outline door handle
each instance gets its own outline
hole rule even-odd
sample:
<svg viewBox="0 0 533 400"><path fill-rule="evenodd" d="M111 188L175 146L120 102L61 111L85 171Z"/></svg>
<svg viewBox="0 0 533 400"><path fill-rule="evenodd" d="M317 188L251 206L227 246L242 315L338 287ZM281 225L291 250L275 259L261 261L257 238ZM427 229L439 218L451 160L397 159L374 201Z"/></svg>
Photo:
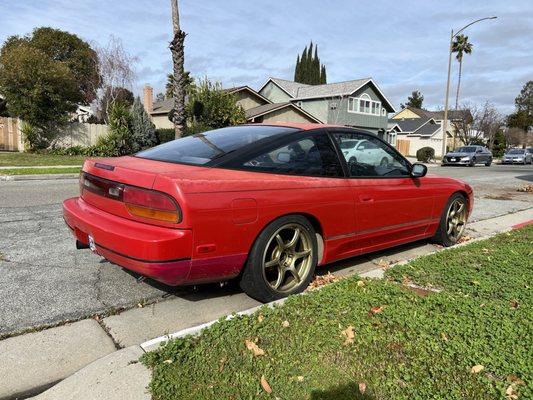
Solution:
<svg viewBox="0 0 533 400"><path fill-rule="evenodd" d="M373 202L374 198L368 195L360 195L359 197L360 201L365 202Z"/></svg>

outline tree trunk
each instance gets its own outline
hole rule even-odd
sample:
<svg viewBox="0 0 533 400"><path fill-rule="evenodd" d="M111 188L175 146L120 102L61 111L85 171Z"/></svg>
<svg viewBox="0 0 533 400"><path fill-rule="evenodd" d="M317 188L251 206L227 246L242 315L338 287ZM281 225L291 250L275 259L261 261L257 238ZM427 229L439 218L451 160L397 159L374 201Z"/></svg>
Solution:
<svg viewBox="0 0 533 400"><path fill-rule="evenodd" d="M174 85L173 89L174 107L172 118L175 129L175 138L181 138L185 124L185 87L184 64L184 41L186 34L180 28L178 4L178 0L171 0L172 11L173 29L174 37L169 46L172 54L173 65Z"/></svg>
<svg viewBox="0 0 533 400"><path fill-rule="evenodd" d="M459 109L458 108L459 96L461 77L462 71L462 57L459 61L459 67L458 82L456 95L455 110Z"/></svg>

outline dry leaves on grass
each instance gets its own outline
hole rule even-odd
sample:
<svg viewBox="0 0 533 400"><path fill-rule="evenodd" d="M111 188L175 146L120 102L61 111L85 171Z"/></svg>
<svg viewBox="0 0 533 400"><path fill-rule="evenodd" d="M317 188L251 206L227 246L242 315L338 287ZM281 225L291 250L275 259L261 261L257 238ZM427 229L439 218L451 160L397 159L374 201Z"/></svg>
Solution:
<svg viewBox="0 0 533 400"><path fill-rule="evenodd" d="M372 307L370 310L370 315L374 315L382 312L386 306L385 305L381 305L381 306Z"/></svg>
<svg viewBox="0 0 533 400"><path fill-rule="evenodd" d="M259 314L258 318L258 322L261 323L264 321L264 316L261 314Z"/></svg>
<svg viewBox="0 0 533 400"><path fill-rule="evenodd" d="M533 185L532 185L529 184L517 189L517 191L522 192L524 192L533 193Z"/></svg>
<svg viewBox="0 0 533 400"><path fill-rule="evenodd" d="M286 320L282 322L282 327L284 328L288 328L290 325L289 321Z"/></svg>
<svg viewBox="0 0 533 400"><path fill-rule="evenodd" d="M355 333L354 335L354 330L353 326L349 325L346 329L341 332L341 337L345 337L344 346L345 344L345 346L353 343L354 341Z"/></svg>
<svg viewBox="0 0 533 400"><path fill-rule="evenodd" d="M245 344L247 349L253 352L254 356L262 356L265 354L264 350L259 347L255 342L248 339L245 339ZM254 340L257 341L257 340L258 339Z"/></svg>
<svg viewBox="0 0 533 400"><path fill-rule="evenodd" d="M380 268L385 269L389 268L391 264L391 262L383 259L380 259L377 264Z"/></svg>
<svg viewBox="0 0 533 400"><path fill-rule="evenodd" d="M520 305L519 304L517 300L516 299L512 299L511 301L510 299L510 307L511 309L515 309L519 308Z"/></svg>
<svg viewBox="0 0 533 400"><path fill-rule="evenodd" d="M360 382L358 386L359 390L359 392L363 395L366 391L366 383L362 382Z"/></svg>
<svg viewBox="0 0 533 400"><path fill-rule="evenodd" d="M261 378L260 383L264 391L268 393L268 394L272 393L272 389L269 384L265 377L263 376L261 376Z"/></svg>
<svg viewBox="0 0 533 400"><path fill-rule="evenodd" d="M308 290L312 290L317 288L331 283L336 282L340 279L335 276L328 271L328 273L324 275L316 275L313 280L308 286Z"/></svg>
<svg viewBox="0 0 533 400"><path fill-rule="evenodd" d="M472 240L472 237L467 235L465 235L461 237L458 241L458 243L462 243Z"/></svg>
<svg viewBox="0 0 533 400"><path fill-rule="evenodd" d="M479 364L474 366L471 369L471 373L474 374L481 372L483 369L484 371L484 366Z"/></svg>

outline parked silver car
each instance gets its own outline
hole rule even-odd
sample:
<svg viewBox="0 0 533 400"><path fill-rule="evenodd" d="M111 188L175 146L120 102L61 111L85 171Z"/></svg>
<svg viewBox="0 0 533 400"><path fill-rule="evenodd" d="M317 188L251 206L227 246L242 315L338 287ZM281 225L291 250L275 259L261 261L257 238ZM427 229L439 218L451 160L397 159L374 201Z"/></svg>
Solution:
<svg viewBox="0 0 533 400"><path fill-rule="evenodd" d="M465 165L473 167L477 164L483 164L486 166L490 166L492 162L493 157L491 151L485 147L476 145L470 146L464 146L457 149L451 152L446 153L442 160L442 166L451 165Z"/></svg>
<svg viewBox="0 0 533 400"><path fill-rule="evenodd" d="M533 154L527 149L519 149L511 149L506 151L502 159L502 164L532 164Z"/></svg>

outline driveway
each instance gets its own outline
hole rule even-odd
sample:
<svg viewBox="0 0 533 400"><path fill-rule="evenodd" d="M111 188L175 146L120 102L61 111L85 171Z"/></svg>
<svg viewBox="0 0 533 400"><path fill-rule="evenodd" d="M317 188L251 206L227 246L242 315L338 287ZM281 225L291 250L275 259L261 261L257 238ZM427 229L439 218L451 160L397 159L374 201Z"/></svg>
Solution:
<svg viewBox="0 0 533 400"><path fill-rule="evenodd" d="M254 302L234 286L205 285L199 288L171 288L148 281L137 283L135 277L86 250L81 251L74 249L74 241L64 224L61 213L61 203L63 199L78 195L78 180L24 181L0 182L0 335L18 332L36 326L59 323L68 320L81 318L97 313L131 307L166 297L173 297L182 302L183 319L190 318L187 310L200 302L206 311L215 304L224 304L227 313L252 306ZM515 191L519 187L533 183L533 166L493 166L489 168L431 167L429 173L461 178L473 186L476 194L473 220L480 220L533 207L533 195ZM361 258L343 262L343 266L353 267L361 262ZM378 259L382 252L371 256ZM403 251L405 247L393 251Z"/></svg>

